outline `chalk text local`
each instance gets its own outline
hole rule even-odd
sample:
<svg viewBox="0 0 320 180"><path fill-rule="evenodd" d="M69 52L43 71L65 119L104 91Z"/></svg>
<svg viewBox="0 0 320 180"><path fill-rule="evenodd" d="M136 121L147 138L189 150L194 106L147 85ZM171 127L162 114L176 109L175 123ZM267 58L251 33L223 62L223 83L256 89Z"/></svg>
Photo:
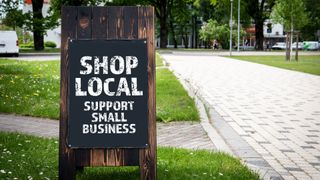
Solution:
<svg viewBox="0 0 320 180"><path fill-rule="evenodd" d="M75 96L98 96L103 93L108 96L121 96L123 93L126 96L143 96L143 91L138 90L137 77L125 78L127 77L113 78L108 78L102 79L98 77L91 77L88 81L85 89L83 86L82 78L78 77L75 80ZM114 56L110 58L110 60L108 56L97 57L99 56L83 56L80 60L80 64L84 69L80 71L80 75L88 75L92 74L97 75L101 74L124 75L132 75L132 70L138 66L138 61L137 57L133 56L124 56L126 57L118 56ZM109 85L115 83L117 88L112 90Z"/></svg>
<svg viewBox="0 0 320 180"><path fill-rule="evenodd" d="M93 96L98 97L113 96L117 97L118 96L143 96L143 91L138 89L138 78L134 76L133 70L138 67L138 58L135 56L114 56L110 57L106 56L82 56L80 59L80 66L79 77L75 77L75 96ZM135 101L105 101L105 98L101 98L104 100L89 101L85 101L83 105L83 111L90 112L91 116L90 123L82 124L82 134L132 134L136 132L136 124L127 120L126 116L126 112L133 111L134 107ZM88 78L81 78L85 76L91 76ZM100 76L102 75L109 75L107 76ZM107 77L102 79L101 77Z"/></svg>

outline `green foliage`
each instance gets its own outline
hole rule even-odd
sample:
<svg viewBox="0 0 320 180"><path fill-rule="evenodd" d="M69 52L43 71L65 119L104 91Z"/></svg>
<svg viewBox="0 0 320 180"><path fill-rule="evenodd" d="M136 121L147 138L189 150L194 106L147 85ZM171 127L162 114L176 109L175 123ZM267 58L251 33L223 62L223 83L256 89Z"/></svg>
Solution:
<svg viewBox="0 0 320 180"><path fill-rule="evenodd" d="M306 10L309 16L309 23L300 29L301 31L302 38L305 40L318 40L318 36L316 34L317 30L319 30L320 28L320 1L318 0L304 0L304 5L305 3Z"/></svg>
<svg viewBox="0 0 320 180"><path fill-rule="evenodd" d="M225 153L202 150L190 150L177 148L157 147L157 178L160 180L192 180L215 179L228 180L233 179L254 180L258 180L260 177L237 159ZM0 132L0 150L1 154L0 163L0 179L58 179L58 139L49 139L20 134ZM86 179L101 180L105 179L128 180L133 180L140 179L139 167L86 167L83 172L77 172L77 179Z"/></svg>
<svg viewBox="0 0 320 180"><path fill-rule="evenodd" d="M210 19L206 24L202 26L201 30L199 31L200 35L200 39L204 40L205 41L209 41L217 40L224 49L228 48L229 47L229 43L230 29L227 24L224 24L220 25L217 21ZM237 37L237 31L234 27L232 32L233 34L233 41L234 43ZM245 34L245 32L242 28L240 31L240 35L241 39Z"/></svg>
<svg viewBox="0 0 320 180"><path fill-rule="evenodd" d="M168 21L169 21L169 28L175 44L176 46L177 40L177 36L180 36L183 40L185 47L188 48L188 37L191 33L192 24L190 20L191 18L192 20L192 9L190 8L191 4L184 0L173 0L168 2L170 2L170 9Z"/></svg>
<svg viewBox="0 0 320 180"><path fill-rule="evenodd" d="M288 31L291 29L297 30L299 29L308 23L308 15L303 1L301 0L280 0L282 1L277 1L276 4L273 9L272 14L272 21L280 23L284 25L286 31Z"/></svg>
<svg viewBox="0 0 320 180"><path fill-rule="evenodd" d="M57 46L55 42L49 41L45 41L44 44L45 47L54 48Z"/></svg>
<svg viewBox="0 0 320 180"><path fill-rule="evenodd" d="M22 48L34 48L34 44L33 41L29 41L31 42L25 44L21 43L23 44L19 44L19 47Z"/></svg>
<svg viewBox="0 0 320 180"><path fill-rule="evenodd" d="M0 14L3 15L4 15L4 19L2 19L2 23L8 26L13 28L15 31L16 27L22 27L24 24L25 17L22 11L22 10L19 9L19 4L22 3L18 0L2 0L0 4Z"/></svg>

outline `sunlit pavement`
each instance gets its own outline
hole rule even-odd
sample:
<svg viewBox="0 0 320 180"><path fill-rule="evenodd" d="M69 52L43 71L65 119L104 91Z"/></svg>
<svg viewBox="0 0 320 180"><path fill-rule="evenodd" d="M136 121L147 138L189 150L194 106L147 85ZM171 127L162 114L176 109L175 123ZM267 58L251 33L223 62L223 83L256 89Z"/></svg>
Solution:
<svg viewBox="0 0 320 180"><path fill-rule="evenodd" d="M242 139L254 149L255 153L259 155L275 170L285 179L320 179L320 76L313 75L242 61L211 55L205 53L200 56L196 54L179 52L171 54L163 53L162 55L176 73L191 84L208 104L212 108L222 117L224 123L228 124ZM228 132L224 132L220 130L220 134L225 137L235 154L240 156L243 152L232 145L238 143L228 136Z"/></svg>
<svg viewBox="0 0 320 180"><path fill-rule="evenodd" d="M214 145L209 138L206 133L202 128L199 122L171 122L169 123L157 123L157 144L160 146L164 146L184 148L191 149L201 149L214 150L216 149ZM25 116L21 116L8 114L0 114L0 131L13 132L18 132L36 136L47 137L58 137L59 129L59 120L54 120L39 118Z"/></svg>

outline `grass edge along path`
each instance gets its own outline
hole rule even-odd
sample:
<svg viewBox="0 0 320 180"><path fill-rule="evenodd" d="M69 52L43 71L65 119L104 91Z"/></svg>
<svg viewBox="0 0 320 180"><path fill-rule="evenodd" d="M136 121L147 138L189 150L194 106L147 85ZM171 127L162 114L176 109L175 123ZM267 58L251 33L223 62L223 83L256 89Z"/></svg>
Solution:
<svg viewBox="0 0 320 180"><path fill-rule="evenodd" d="M178 180L193 179L259 179L258 174L254 172L244 165L239 160L224 153L218 152L212 152L204 150L189 150L177 148L158 147L157 152L157 175L159 180L163 179L167 180L174 179ZM15 133L0 132L0 150L1 154L0 161L0 179L12 179L16 178L21 179L57 179L58 169L58 143L57 139L49 139ZM93 168L85 168L84 172L77 174L77 179L139 179L139 171L137 167L106 167L100 168L97 167Z"/></svg>
<svg viewBox="0 0 320 180"><path fill-rule="evenodd" d="M37 61L23 61L0 59L0 112L9 113L54 119L59 119L59 105L60 67L60 61L54 61L41 62ZM189 120L194 121L199 121L199 115L194 102L190 97L176 78L167 68L156 69L157 116L157 120L162 122ZM157 55L157 65L163 65L159 55Z"/></svg>
<svg viewBox="0 0 320 180"><path fill-rule="evenodd" d="M311 74L316 75L320 75L320 56L318 55L301 55L299 56L299 60L298 62L294 60L290 61L285 61L285 56L231 56L230 58L252 62L271 66L285 69L297 71Z"/></svg>

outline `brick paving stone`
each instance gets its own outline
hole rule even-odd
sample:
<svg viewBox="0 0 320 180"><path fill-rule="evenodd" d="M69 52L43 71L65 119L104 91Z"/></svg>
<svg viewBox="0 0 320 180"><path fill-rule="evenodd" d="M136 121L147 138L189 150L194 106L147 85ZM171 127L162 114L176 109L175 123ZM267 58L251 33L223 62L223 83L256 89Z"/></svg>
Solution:
<svg viewBox="0 0 320 180"><path fill-rule="evenodd" d="M190 55L191 53L175 52L171 54L162 54L165 60L170 64L170 68L181 78L189 82L201 97L206 101L209 106L217 112L217 116L222 117L229 126L255 149L261 156L266 158L271 155L284 167L301 168L294 163L297 158L301 164L305 163L309 163L314 169L319 170L319 161L318 157L320 153L320 132L319 128L320 108L320 76L287 70L264 65L258 64L216 56L209 54L203 54L200 59L197 53ZM302 173L287 170L288 175L282 177L286 178L313 178L318 176L310 176L301 167ZM224 129L215 124L218 131L224 131ZM228 143L228 140L232 137L225 137ZM230 143L237 143L234 140Z"/></svg>
<svg viewBox="0 0 320 180"><path fill-rule="evenodd" d="M157 123L157 137L158 145L163 146L178 147L192 149L198 149L217 150L209 138L206 133L198 122L173 122L171 123ZM13 115L7 114L0 114L0 131L19 132L37 136L46 137L58 137L59 122L56 120L52 120L39 118L20 116Z"/></svg>

